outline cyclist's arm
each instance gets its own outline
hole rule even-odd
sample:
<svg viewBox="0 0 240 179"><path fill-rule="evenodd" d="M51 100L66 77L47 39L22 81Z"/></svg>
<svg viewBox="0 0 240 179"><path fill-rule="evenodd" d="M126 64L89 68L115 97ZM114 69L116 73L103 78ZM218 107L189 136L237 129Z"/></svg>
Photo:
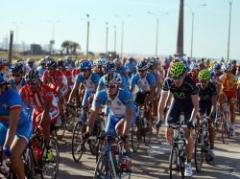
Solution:
<svg viewBox="0 0 240 179"><path fill-rule="evenodd" d="M191 116L190 121L195 122L196 121L196 117L199 110L199 96L200 95L196 94L191 96L193 105L193 110Z"/></svg>
<svg viewBox="0 0 240 179"><path fill-rule="evenodd" d="M20 114L21 109L20 107L18 108L10 109L9 118L9 125L6 136L5 143L4 145L6 145L10 147L14 138L16 131L17 127Z"/></svg>
<svg viewBox="0 0 240 179"><path fill-rule="evenodd" d="M99 111L100 111L100 106L96 106L94 110L91 110L89 117L87 121L87 127L86 132L87 132L91 133L93 128L94 123Z"/></svg>
<svg viewBox="0 0 240 179"><path fill-rule="evenodd" d="M169 95L169 91L166 91L162 90L161 93L161 95L158 106L158 116L160 119L164 119L164 108L167 101L167 99Z"/></svg>
<svg viewBox="0 0 240 179"><path fill-rule="evenodd" d="M80 84L79 83L75 83L74 87L73 88L70 93L67 103L69 103L73 100L72 99L74 96L75 95L79 92L78 91Z"/></svg>

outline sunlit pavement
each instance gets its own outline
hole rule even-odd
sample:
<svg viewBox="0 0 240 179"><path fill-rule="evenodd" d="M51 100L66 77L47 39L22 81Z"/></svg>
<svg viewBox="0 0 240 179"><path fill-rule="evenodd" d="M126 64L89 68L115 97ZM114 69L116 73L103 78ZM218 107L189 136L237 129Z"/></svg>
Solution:
<svg viewBox="0 0 240 179"><path fill-rule="evenodd" d="M196 172L193 163L194 174L192 178L215 179L235 179L240 178L240 117L238 117L238 123L236 127L237 134L235 138L227 139L227 144L223 144L218 134L215 147L215 153L216 157L215 162L212 166L205 163L202 169L202 172L198 174ZM141 179L164 178L169 178L168 169L169 162L168 161L170 151L170 147L161 136L157 136L155 135L149 147L142 144L140 149L137 153L133 153L132 178ZM63 141L59 141L61 161L60 165L60 169L59 173L58 178L62 179L89 178L93 178L94 171L95 165L95 157L88 152L84 155L79 163L75 163L72 158L71 151L71 137L69 133Z"/></svg>

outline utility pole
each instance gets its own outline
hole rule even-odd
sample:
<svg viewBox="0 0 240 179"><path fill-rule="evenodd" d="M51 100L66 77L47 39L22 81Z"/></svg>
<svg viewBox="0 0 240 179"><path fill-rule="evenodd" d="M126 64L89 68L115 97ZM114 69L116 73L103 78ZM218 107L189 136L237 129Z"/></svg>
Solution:
<svg viewBox="0 0 240 179"><path fill-rule="evenodd" d="M184 55L184 0L180 0L179 16L178 26L177 41L177 45L176 56L181 57L185 56Z"/></svg>
<svg viewBox="0 0 240 179"><path fill-rule="evenodd" d="M228 31L228 35L227 50L227 59L229 62L230 56L230 47L231 33L231 25L232 11L232 1L230 1L229 4L229 18Z"/></svg>
<svg viewBox="0 0 240 179"><path fill-rule="evenodd" d="M13 44L13 40L14 32L12 31L10 31L10 36L9 47L8 54L8 58L10 65L12 62L12 58Z"/></svg>
<svg viewBox="0 0 240 179"><path fill-rule="evenodd" d="M86 47L86 56L88 56L89 48L89 41L90 27L90 20L89 19L90 15L89 14L85 15L87 16L87 34Z"/></svg>

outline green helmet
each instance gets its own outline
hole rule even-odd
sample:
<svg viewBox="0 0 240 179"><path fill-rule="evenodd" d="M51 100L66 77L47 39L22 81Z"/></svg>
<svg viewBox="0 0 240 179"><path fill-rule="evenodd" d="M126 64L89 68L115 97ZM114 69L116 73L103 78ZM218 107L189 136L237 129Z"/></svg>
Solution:
<svg viewBox="0 0 240 179"><path fill-rule="evenodd" d="M183 62L179 61L177 62L175 62L171 65L170 70L170 76L173 78L177 78L184 74L184 73L186 70L186 68Z"/></svg>
<svg viewBox="0 0 240 179"><path fill-rule="evenodd" d="M208 69L204 69L200 71L198 75L198 79L201 80L210 80L211 77L211 73Z"/></svg>

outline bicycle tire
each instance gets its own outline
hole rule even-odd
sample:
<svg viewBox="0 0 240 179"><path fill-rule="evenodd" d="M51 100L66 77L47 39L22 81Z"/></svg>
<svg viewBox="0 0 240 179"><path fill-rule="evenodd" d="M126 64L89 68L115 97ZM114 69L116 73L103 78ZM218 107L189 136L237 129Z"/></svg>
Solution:
<svg viewBox="0 0 240 179"><path fill-rule="evenodd" d="M42 168L43 178L47 178L51 177L52 179L56 179L58 174L59 168L60 155L59 152L58 144L56 139L52 137L50 137L50 142L51 150L53 151L54 155L54 159L50 161L46 160L44 155L47 150L46 146L44 146L42 154L42 159L41 164L42 162ZM54 169L53 173L49 174L48 173L47 167L48 168L50 168L48 169L54 168ZM55 163L55 166L52 167L50 164L52 164ZM45 168L43 167L46 166Z"/></svg>
<svg viewBox="0 0 240 179"><path fill-rule="evenodd" d="M81 122L77 122L75 126L73 131L72 142L72 155L75 162L78 163L80 160L82 156L83 152L83 146L81 146L82 142L83 142L82 137L82 132L83 124L82 126Z"/></svg>
<svg viewBox="0 0 240 179"><path fill-rule="evenodd" d="M199 132L198 131L195 139L194 157L194 161L197 174L198 173L202 172L201 171L204 159L204 149L202 145L201 136Z"/></svg>

